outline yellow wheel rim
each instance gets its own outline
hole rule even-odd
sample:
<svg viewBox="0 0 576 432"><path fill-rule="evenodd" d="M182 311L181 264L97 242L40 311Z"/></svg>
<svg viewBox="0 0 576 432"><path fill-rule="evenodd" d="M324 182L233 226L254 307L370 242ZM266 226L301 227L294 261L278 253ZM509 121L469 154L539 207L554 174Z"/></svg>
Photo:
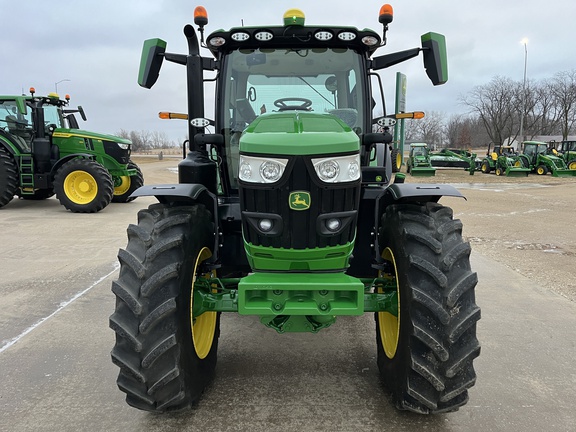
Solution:
<svg viewBox="0 0 576 432"><path fill-rule="evenodd" d="M72 172L66 176L63 183L63 187L66 197L72 201L73 203L82 205L92 202L96 197L98 193L98 186L94 177L85 171L78 170Z"/></svg>
<svg viewBox="0 0 576 432"><path fill-rule="evenodd" d="M122 195L126 193L129 189L131 184L131 180L129 176L121 176L114 179L117 181L119 181L119 183L114 189L114 195Z"/></svg>
<svg viewBox="0 0 576 432"><path fill-rule="evenodd" d="M198 275L198 270L201 263L212 256L211 252L208 248L204 247L199 253L196 259L193 276L190 300L190 313L191 331L194 348L199 359L204 359L209 353L212 346L215 333L217 312L206 312L195 318L192 314L193 309L194 285L197 277L211 278L215 272Z"/></svg>
<svg viewBox="0 0 576 432"><path fill-rule="evenodd" d="M396 156L396 166L399 170L401 168L402 164L402 156L399 152Z"/></svg>
<svg viewBox="0 0 576 432"><path fill-rule="evenodd" d="M394 270L394 278L396 282L396 286L398 302L398 315L397 317L387 312L378 312L378 318L380 337L380 341L387 357L391 359L395 356L397 350L400 332L400 293L398 285L398 275L394 256L390 248L386 248L382 254L382 258L390 263ZM380 272L378 277L385 278L390 278L390 276ZM382 288L379 288L378 292L382 292Z"/></svg>
<svg viewBox="0 0 576 432"><path fill-rule="evenodd" d="M538 167L537 172L539 175L543 175L544 174L544 170L543 168L539 168Z"/></svg>
<svg viewBox="0 0 576 432"><path fill-rule="evenodd" d="M576 161L571 161L568 166L569 169L572 170L576 170Z"/></svg>
<svg viewBox="0 0 576 432"><path fill-rule="evenodd" d="M522 167L522 163L519 161L515 161L514 166L515 167Z"/></svg>

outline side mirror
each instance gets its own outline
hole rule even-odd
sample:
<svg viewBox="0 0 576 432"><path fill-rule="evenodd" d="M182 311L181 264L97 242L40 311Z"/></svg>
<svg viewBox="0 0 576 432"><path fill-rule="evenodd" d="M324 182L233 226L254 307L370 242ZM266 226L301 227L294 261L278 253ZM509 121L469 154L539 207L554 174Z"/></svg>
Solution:
<svg viewBox="0 0 576 432"><path fill-rule="evenodd" d="M166 48L166 42L160 39L157 38L153 39L149 39L145 41L143 46L139 71L138 84L143 87L150 89L154 85L158 78L164 55Z"/></svg>
<svg viewBox="0 0 576 432"><path fill-rule="evenodd" d="M84 121L87 121L87 118L83 109L82 106L78 106L78 111L81 117Z"/></svg>
<svg viewBox="0 0 576 432"><path fill-rule="evenodd" d="M427 74L433 85L440 85L446 83L448 79L448 72L446 44L444 35L432 32L430 32L421 36L424 66Z"/></svg>

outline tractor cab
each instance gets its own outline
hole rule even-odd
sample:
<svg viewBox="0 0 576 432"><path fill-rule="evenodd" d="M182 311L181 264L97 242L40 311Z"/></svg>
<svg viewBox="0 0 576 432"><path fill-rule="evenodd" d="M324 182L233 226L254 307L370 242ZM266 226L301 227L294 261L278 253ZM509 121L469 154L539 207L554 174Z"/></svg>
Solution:
<svg viewBox="0 0 576 432"><path fill-rule="evenodd" d="M538 157L538 155L546 155L549 147L545 143L529 141L523 142L523 154L527 156L531 159L532 163L535 164Z"/></svg>
<svg viewBox="0 0 576 432"><path fill-rule="evenodd" d="M65 110L64 107L68 104L70 97L66 94L66 100L61 100L56 93L51 93L44 97L34 97L35 89L30 88L31 96L0 96L0 128L9 133L16 142L21 151L29 152L32 146L32 142L35 137L41 138L52 134L56 129L69 128L78 128L78 124L72 113L80 112L85 120L81 106L76 110Z"/></svg>

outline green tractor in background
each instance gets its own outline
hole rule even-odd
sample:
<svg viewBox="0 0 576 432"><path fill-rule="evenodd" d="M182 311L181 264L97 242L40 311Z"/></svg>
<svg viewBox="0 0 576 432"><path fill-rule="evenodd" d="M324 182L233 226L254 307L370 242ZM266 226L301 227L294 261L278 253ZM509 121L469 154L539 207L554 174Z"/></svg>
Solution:
<svg viewBox="0 0 576 432"><path fill-rule="evenodd" d="M482 173L487 174L494 171L497 176L512 176L516 177L521 176L528 176L530 169L524 167L516 154L515 149L511 146L494 146L492 153L490 150L491 145L489 143L487 153L482 161L480 169Z"/></svg>
<svg viewBox="0 0 576 432"><path fill-rule="evenodd" d="M546 143L537 141L524 141L522 144L522 151L518 156L519 162L522 166L539 175L545 175L548 173L555 177L571 177L576 176L576 169L569 169L566 164L563 158L549 153L549 148Z"/></svg>
<svg viewBox="0 0 576 432"><path fill-rule="evenodd" d="M470 245L462 239L462 222L453 218L453 210L438 203L442 196L463 197L452 185L404 184L404 174L392 178L391 134L372 130L393 126L396 114L373 116L374 99L384 102L382 85L374 72L423 54L426 71L434 86L447 81L446 41L441 34L427 33L421 37L422 47L375 57L374 52L384 44L393 7L385 4L379 12L385 35L353 27L306 25L303 12L289 9L282 25L243 27L214 31L204 40L204 26L209 22L204 7L196 7L194 20L202 39L191 24L184 27L189 54L166 53L166 41L152 38L144 43L138 84L148 89L156 83L163 60L186 66L188 89L188 113L173 116L188 119L189 151L178 166L179 184L140 187L132 196L155 196L159 202L138 213L138 224L128 226L128 247L119 251L120 273L111 286L117 303L109 322L117 337L110 357L119 368L117 384L129 405L146 411L161 412L185 409L195 403L215 374L221 313L257 316L262 324L280 333L318 332L335 323L337 317L374 313L377 362L384 385L391 393L398 408L425 414L454 411L468 402L468 389L476 383L473 360L481 353L475 330L481 312L475 301L476 273L470 269ZM204 81L215 81L215 118L205 118ZM200 45L208 47L213 57L200 56Z"/></svg>
<svg viewBox="0 0 576 432"><path fill-rule="evenodd" d="M138 166L130 160L131 142L118 137L80 130L74 113L78 113L86 120L83 109L65 109L69 103L68 95L63 101L55 92L45 97L36 96L34 88L30 88L30 96L0 96L0 207L7 205L17 194L21 199L36 200L47 199L55 194L62 205L72 212L91 213L100 211L111 202L127 202L135 199L130 195L143 184L143 176Z"/></svg>
<svg viewBox="0 0 576 432"><path fill-rule="evenodd" d="M409 155L407 163L407 172L413 176L435 176L436 169L432 167L428 147L426 143L412 143L410 146Z"/></svg>
<svg viewBox="0 0 576 432"><path fill-rule="evenodd" d="M576 141L565 140L560 142L551 141L549 144L549 149L548 153L563 159L568 169L572 170L576 170Z"/></svg>

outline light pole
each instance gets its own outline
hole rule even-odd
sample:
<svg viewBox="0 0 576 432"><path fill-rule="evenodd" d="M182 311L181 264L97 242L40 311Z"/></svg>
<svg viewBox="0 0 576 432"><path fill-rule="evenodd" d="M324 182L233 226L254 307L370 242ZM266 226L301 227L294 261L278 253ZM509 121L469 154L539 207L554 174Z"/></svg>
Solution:
<svg viewBox="0 0 576 432"><path fill-rule="evenodd" d="M524 38L520 41L524 46L525 50L524 63L524 71L522 91L522 106L521 110L520 129L519 135L521 144L524 140L524 133L523 129L524 125L524 115L526 107L526 85L527 63L527 47L528 39Z"/></svg>
<svg viewBox="0 0 576 432"><path fill-rule="evenodd" d="M69 79L65 79L61 80L55 83L55 92L58 93L57 87L59 83L67 81L72 81Z"/></svg>

